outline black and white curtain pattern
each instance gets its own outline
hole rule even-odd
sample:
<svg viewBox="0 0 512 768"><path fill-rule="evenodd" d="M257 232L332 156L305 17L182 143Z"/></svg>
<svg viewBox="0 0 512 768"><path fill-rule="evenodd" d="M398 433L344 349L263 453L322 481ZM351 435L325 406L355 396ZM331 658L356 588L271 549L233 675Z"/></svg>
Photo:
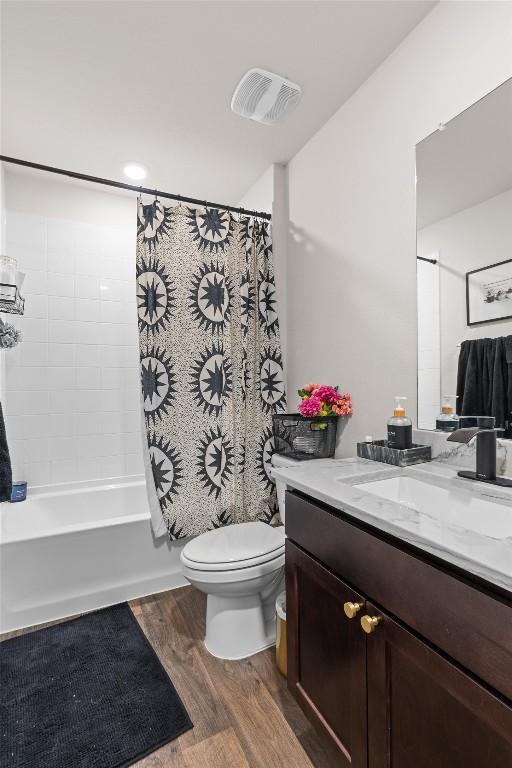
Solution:
<svg viewBox="0 0 512 768"><path fill-rule="evenodd" d="M236 217L223 209L166 207L158 200L146 205L139 201L137 248L137 296L140 348L142 395L151 469L162 514L171 540L194 535L223 525L252 520L279 524L275 490L268 471L274 448L271 414L285 409L285 389L280 344L270 224L253 217Z"/></svg>

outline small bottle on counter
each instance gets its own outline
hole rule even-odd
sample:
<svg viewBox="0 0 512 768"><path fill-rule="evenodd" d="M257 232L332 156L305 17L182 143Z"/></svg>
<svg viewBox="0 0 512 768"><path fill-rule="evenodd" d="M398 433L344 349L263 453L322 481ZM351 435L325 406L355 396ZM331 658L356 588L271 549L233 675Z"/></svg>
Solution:
<svg viewBox="0 0 512 768"><path fill-rule="evenodd" d="M453 432L459 428L459 419L455 412L455 408L452 404L456 399L455 397L445 396L443 399L443 403L441 412L436 419L436 430L447 432Z"/></svg>
<svg viewBox="0 0 512 768"><path fill-rule="evenodd" d="M404 403L408 398L401 396L396 396L395 401L394 416L389 419L387 424L388 442L388 447L403 450L408 449L412 447L412 420L406 416L406 412Z"/></svg>

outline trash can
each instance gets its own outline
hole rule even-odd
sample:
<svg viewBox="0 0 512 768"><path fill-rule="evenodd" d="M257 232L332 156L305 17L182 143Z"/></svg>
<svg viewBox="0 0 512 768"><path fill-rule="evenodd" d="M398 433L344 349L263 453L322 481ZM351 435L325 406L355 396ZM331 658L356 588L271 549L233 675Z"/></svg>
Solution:
<svg viewBox="0 0 512 768"><path fill-rule="evenodd" d="M276 601L276 660L277 666L282 675L287 676L287 647L286 624L286 593L282 592L278 597Z"/></svg>

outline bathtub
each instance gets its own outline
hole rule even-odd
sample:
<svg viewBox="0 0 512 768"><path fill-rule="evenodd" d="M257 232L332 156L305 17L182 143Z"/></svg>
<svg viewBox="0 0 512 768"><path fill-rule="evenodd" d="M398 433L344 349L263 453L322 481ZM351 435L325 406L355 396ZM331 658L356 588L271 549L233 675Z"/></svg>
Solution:
<svg viewBox="0 0 512 768"><path fill-rule="evenodd" d="M0 633L22 628L92 610L187 584L181 573L179 555L185 542L171 542L165 537L158 540L153 539L144 479L137 477L125 479L30 489L25 502L0 504Z"/></svg>

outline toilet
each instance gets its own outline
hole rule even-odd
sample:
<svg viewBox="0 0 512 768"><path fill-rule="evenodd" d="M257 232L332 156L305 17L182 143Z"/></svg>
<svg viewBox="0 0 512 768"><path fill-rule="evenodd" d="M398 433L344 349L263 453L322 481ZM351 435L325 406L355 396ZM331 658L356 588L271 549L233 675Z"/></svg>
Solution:
<svg viewBox="0 0 512 768"><path fill-rule="evenodd" d="M273 527L263 522L256 521L225 526L202 534L187 543L181 554L182 572L191 584L207 595L207 606L205 646L212 655L220 658L232 660L242 659L275 644L275 603L277 596L284 588L285 537L284 526ZM278 483L278 498L281 517L284 524L284 489ZM274 466L295 464L294 460L275 455L273 459Z"/></svg>

